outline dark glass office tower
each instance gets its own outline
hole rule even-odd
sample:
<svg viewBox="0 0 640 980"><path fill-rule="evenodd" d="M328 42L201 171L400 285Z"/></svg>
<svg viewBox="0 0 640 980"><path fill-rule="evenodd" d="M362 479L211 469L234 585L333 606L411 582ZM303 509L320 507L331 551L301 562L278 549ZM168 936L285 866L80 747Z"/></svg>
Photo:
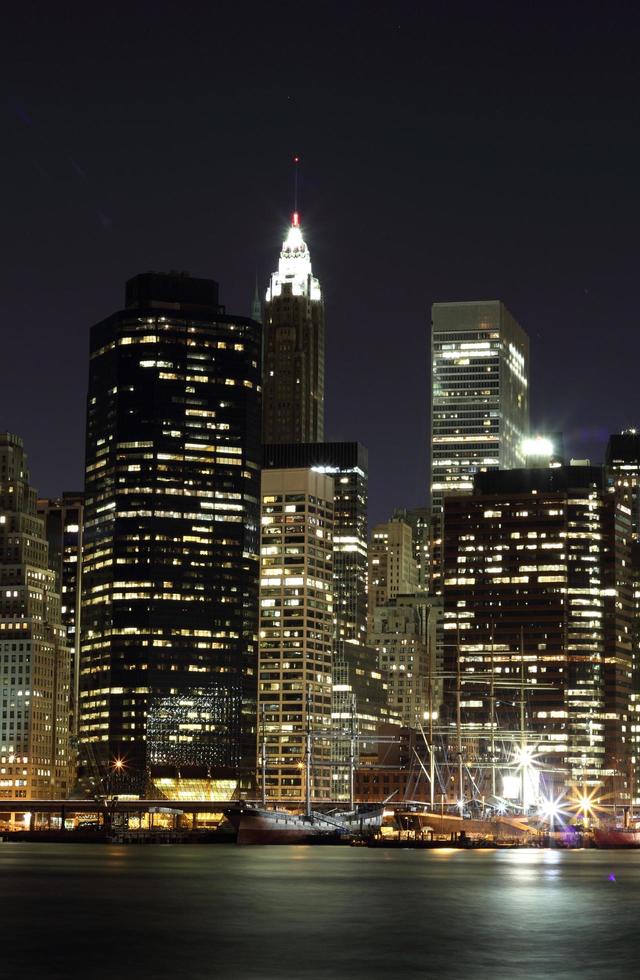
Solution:
<svg viewBox="0 0 640 980"><path fill-rule="evenodd" d="M255 750L260 459L260 327L251 319L229 315L219 304L217 283L177 273L136 275L126 286L126 307L92 328L87 418L80 736L101 771L122 759L128 783L138 792L149 791L150 782L164 778L163 790L177 778L235 778L253 773Z"/></svg>
<svg viewBox="0 0 640 980"><path fill-rule="evenodd" d="M263 443L310 443L323 441L324 435L324 305L320 285L312 270L309 250L302 236L299 213L294 212L291 226L282 247L278 269L271 277L264 307L264 392Z"/></svg>

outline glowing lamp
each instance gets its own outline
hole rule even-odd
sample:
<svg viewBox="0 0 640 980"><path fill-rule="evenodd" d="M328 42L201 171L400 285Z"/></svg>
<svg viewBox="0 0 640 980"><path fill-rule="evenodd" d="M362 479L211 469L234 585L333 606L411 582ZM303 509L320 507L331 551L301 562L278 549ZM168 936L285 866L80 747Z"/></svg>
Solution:
<svg viewBox="0 0 640 980"><path fill-rule="evenodd" d="M544 457L551 457L554 451L554 447L552 441L545 437L538 436L524 439L522 443L522 450L525 456Z"/></svg>

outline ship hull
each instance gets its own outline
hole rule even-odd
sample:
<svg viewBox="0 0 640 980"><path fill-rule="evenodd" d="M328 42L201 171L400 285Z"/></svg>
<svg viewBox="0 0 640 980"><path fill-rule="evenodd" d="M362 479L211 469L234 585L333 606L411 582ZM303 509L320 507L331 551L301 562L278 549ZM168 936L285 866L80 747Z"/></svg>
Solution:
<svg viewBox="0 0 640 980"><path fill-rule="evenodd" d="M311 819L304 816L278 810L264 810L259 808L243 807L228 813L228 818L237 831L236 843L241 845L262 844L307 844L333 841L337 842L353 833L365 833L382 822L382 807L371 811L346 815L344 822L338 817L330 819L316 813Z"/></svg>
<svg viewBox="0 0 640 980"><path fill-rule="evenodd" d="M627 830L611 828L594 828L593 833L593 839L596 847L604 849L612 848L616 849L621 848L640 848L640 830Z"/></svg>

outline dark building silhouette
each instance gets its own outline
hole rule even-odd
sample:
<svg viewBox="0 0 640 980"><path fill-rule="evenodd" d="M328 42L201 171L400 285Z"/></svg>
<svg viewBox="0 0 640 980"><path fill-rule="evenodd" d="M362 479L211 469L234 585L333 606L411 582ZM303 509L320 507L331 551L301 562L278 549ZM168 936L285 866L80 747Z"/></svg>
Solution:
<svg viewBox="0 0 640 980"><path fill-rule="evenodd" d="M320 443L324 437L324 308L320 284L312 273L310 254L301 232L299 214L294 212L291 225L281 250L278 271L271 276L263 312L264 336L264 390L263 443Z"/></svg>
<svg viewBox="0 0 640 980"><path fill-rule="evenodd" d="M80 736L100 768L123 760L128 781L140 792L156 777L246 776L254 771L255 747L260 461L260 327L253 320L227 314L219 304L217 283L183 274L148 274L133 277L126 286L126 307L92 328L87 418Z"/></svg>

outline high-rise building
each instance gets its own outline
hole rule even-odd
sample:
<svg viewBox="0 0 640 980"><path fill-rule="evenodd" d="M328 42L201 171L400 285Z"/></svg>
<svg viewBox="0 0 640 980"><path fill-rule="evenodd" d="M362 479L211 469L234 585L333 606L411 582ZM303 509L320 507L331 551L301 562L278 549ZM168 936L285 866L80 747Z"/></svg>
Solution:
<svg viewBox="0 0 640 980"><path fill-rule="evenodd" d="M56 592L60 593L62 623L66 631L66 643L71 650L70 673L70 735L76 739L78 734L78 715L80 660L82 559L82 542L84 518L84 495L77 492L64 492L60 498L42 498L37 501L38 516L44 521L45 536L48 543L49 563L56 575Z"/></svg>
<svg viewBox="0 0 640 980"><path fill-rule="evenodd" d="M374 633L374 616L376 608L385 605L399 594L406 595L414 594L418 586L418 571L415 559L412 532L410 525L400 518L392 518L389 522L377 525L373 528L369 551L368 566L368 634Z"/></svg>
<svg viewBox="0 0 640 980"><path fill-rule="evenodd" d="M367 599L367 548L368 500L367 479L368 451L357 442L274 445L264 446L263 468L307 468L330 475L334 481L333 590L333 633L332 738L334 798L339 800L348 792L349 784L346 766L351 750L350 740L338 737L341 730L348 734L355 728L362 739L376 735L380 721L389 718L387 687L380 671L377 651L366 645ZM360 741L360 749L367 751L366 742ZM338 765L341 761L345 763L344 769Z"/></svg>
<svg viewBox="0 0 640 980"><path fill-rule="evenodd" d="M356 442L344 443L309 443L282 445L265 445L263 463L264 469L308 468L330 475L334 480L333 590L334 634L335 647L349 643L364 643L366 638L367 594L368 453L364 447Z"/></svg>
<svg viewBox="0 0 640 980"><path fill-rule="evenodd" d="M80 736L102 768L121 758L131 792L148 791L148 778L176 779L229 778L228 789L255 772L255 745L260 467L260 327L253 320L229 314L219 304L217 283L179 273L138 275L126 284L126 307L92 328L87 424L80 703Z"/></svg>
<svg viewBox="0 0 640 980"><path fill-rule="evenodd" d="M432 507L435 514L441 512L443 496L450 493L472 491L474 473L494 469L509 469L526 465L522 444L529 431L529 340L526 334L501 301L435 303L432 308L432 332L431 343L432 377L430 484Z"/></svg>
<svg viewBox="0 0 640 980"><path fill-rule="evenodd" d="M389 705L398 715L403 725L416 728L428 719L430 711L435 713L436 708L435 647L435 634L436 616L432 611L430 599L423 592L409 595L400 594L374 609L374 625L368 641L378 650L380 668L387 680Z"/></svg>
<svg viewBox="0 0 640 980"><path fill-rule="evenodd" d="M260 756L264 745L266 764L265 794L271 799L302 801L305 797L307 762L306 748L307 730L312 732L311 798L318 800L331 798L331 717L333 620L332 597L333 573L333 514L334 482L331 476L308 469L271 469L263 471L260 592L259 735Z"/></svg>
<svg viewBox="0 0 640 980"><path fill-rule="evenodd" d="M291 225L281 250L278 271L273 273L266 295L263 317L264 329L264 364L263 443L320 443L324 437L324 306L320 285L312 270L309 250L302 236L299 214L294 212Z"/></svg>
<svg viewBox="0 0 640 980"><path fill-rule="evenodd" d="M48 547L42 520L37 516L37 492L30 484L22 440L8 433L0 433L0 687L1 701L0 724L0 799L42 799L65 798L70 789L69 728L69 677L70 657L60 610L60 596L56 589L56 576L49 564Z"/></svg>
<svg viewBox="0 0 640 980"><path fill-rule="evenodd" d="M631 763L633 770L633 802L636 806L640 801L640 436L634 428L618 434L612 434L608 442L605 459L608 476L620 496L625 499L631 513L631 539L630 560L633 596L632 660L632 675L629 710L630 715Z"/></svg>
<svg viewBox="0 0 640 980"><path fill-rule="evenodd" d="M619 491L627 495L631 509L631 528L633 541L640 541L640 435L634 428L610 436L606 450L605 463L610 479Z"/></svg>
<svg viewBox="0 0 640 980"><path fill-rule="evenodd" d="M628 789L629 721L627 715L631 668L631 621L632 603L629 561L630 513L624 499L611 490L601 467L574 465L482 473L476 476L474 494L446 497L444 520L445 671L452 677L460 664L462 724L468 732L475 731L480 758L487 762L488 734L493 726L500 731L519 730L522 699L529 745L538 755L538 766L556 771L556 782L575 785L606 783L620 799ZM446 688L451 717L455 715L456 686L451 681ZM491 710L490 678L500 685Z"/></svg>

